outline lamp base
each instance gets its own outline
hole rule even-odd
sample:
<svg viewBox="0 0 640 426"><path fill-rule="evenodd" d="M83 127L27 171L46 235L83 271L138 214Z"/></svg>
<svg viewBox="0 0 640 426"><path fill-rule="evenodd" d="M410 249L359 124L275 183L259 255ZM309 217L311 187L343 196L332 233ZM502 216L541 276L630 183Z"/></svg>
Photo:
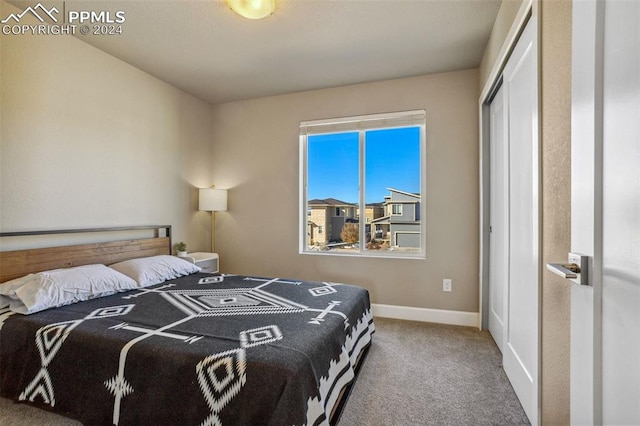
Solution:
<svg viewBox="0 0 640 426"><path fill-rule="evenodd" d="M211 214L211 252L215 254L215 211L212 211Z"/></svg>

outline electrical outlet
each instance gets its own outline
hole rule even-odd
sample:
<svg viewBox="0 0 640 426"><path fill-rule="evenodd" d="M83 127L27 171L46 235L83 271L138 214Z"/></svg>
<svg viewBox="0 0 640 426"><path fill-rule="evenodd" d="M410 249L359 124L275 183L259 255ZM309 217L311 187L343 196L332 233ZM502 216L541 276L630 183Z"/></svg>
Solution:
<svg viewBox="0 0 640 426"><path fill-rule="evenodd" d="M443 291L446 292L452 292L452 280L450 279L443 279Z"/></svg>

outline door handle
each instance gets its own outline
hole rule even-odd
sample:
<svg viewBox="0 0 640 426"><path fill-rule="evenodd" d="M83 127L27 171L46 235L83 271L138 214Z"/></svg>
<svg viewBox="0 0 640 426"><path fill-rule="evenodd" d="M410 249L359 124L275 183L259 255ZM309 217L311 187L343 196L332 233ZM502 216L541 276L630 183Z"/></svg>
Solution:
<svg viewBox="0 0 640 426"><path fill-rule="evenodd" d="M580 270L579 266L575 264L566 264L552 263L548 263L546 269L564 278L577 278L577 274Z"/></svg>
<svg viewBox="0 0 640 426"><path fill-rule="evenodd" d="M590 285L588 279L588 265L589 257L587 256L575 253L569 253L568 258L568 263L547 263L546 269L566 279L569 279L573 282L583 285Z"/></svg>

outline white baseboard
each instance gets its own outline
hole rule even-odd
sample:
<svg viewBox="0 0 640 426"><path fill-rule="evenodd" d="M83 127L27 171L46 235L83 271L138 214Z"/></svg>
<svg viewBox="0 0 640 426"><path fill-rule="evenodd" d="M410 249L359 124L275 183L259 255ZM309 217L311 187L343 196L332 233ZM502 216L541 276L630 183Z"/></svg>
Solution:
<svg viewBox="0 0 640 426"><path fill-rule="evenodd" d="M476 312L471 312L444 310L424 308L411 307L381 304L372 304L372 311L374 316L397 319L446 324L476 327L479 327L479 314Z"/></svg>

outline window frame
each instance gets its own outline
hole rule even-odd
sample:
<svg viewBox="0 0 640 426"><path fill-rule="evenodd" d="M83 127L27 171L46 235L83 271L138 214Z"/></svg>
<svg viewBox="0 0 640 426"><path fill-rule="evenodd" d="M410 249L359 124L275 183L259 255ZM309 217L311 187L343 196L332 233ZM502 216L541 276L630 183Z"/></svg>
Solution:
<svg viewBox="0 0 640 426"><path fill-rule="evenodd" d="M404 204L395 202L391 204L391 209L390 216L403 216L403 205ZM395 207L398 207L398 213L394 213Z"/></svg>
<svg viewBox="0 0 640 426"><path fill-rule="evenodd" d="M398 112L355 116L320 120L304 121L300 123L299 148L299 254L388 258L415 259L426 259L426 197L427 154L426 133L426 113L423 109ZM366 212L365 192L366 188L365 145L364 136L367 131L409 127L418 127L420 138L420 236L420 252L366 250L361 244L357 251L349 252L340 252L308 250L307 245L307 228L308 222L306 212L308 203L307 194L307 160L308 153L307 140L310 135L353 132L357 131L359 135L359 199L359 206L361 212ZM360 236L365 236L367 222L365 220L358 220ZM308 132L308 127L326 129L322 131Z"/></svg>

